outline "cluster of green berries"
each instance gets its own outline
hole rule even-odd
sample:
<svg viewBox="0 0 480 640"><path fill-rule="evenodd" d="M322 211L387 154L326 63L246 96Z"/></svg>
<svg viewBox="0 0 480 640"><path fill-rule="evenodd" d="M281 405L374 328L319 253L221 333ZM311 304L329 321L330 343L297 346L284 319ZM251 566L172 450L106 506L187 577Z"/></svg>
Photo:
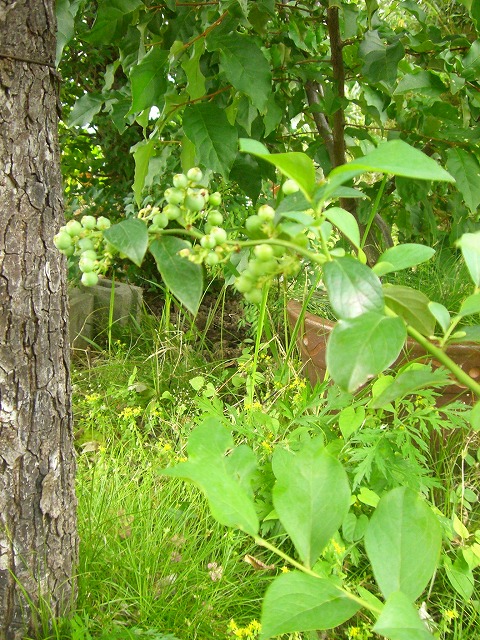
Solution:
<svg viewBox="0 0 480 640"><path fill-rule="evenodd" d="M105 250L103 232L111 226L109 218L101 216L97 218L91 215L85 215L79 220L69 220L54 237L54 244L59 251L68 257L78 257L78 267L82 273L81 282L86 286L93 286L98 283L98 273L104 273L108 267L110 254Z"/></svg>

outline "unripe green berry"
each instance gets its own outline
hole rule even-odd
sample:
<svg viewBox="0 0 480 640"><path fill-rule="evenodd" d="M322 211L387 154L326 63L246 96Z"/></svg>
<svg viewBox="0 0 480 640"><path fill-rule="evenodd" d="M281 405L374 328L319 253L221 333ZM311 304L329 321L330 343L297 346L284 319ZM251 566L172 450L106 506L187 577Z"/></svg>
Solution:
<svg viewBox="0 0 480 640"><path fill-rule="evenodd" d="M169 188L164 193L167 203L174 205L178 205L184 202L185 196L185 192L183 189Z"/></svg>
<svg viewBox="0 0 480 640"><path fill-rule="evenodd" d="M208 223L212 225L213 226L218 226L222 225L223 221L223 215L217 210L211 210L208 214L207 219Z"/></svg>
<svg viewBox="0 0 480 640"><path fill-rule="evenodd" d="M90 258L82 256L79 261L79 269L84 273L86 273L94 271L96 265L94 261L90 259Z"/></svg>
<svg viewBox="0 0 480 640"><path fill-rule="evenodd" d="M296 181L292 180L293 179L289 179L284 182L282 186L282 190L285 195L290 195L295 193L299 191L299 186Z"/></svg>
<svg viewBox="0 0 480 640"><path fill-rule="evenodd" d="M218 264L220 261L220 257L214 252L210 252L205 258L205 263L210 266L214 266Z"/></svg>
<svg viewBox="0 0 480 640"><path fill-rule="evenodd" d="M201 170L197 167L192 167L194 168L189 169L187 173L187 178L192 182L197 183L201 181L203 177L203 174Z"/></svg>
<svg viewBox="0 0 480 640"><path fill-rule="evenodd" d="M186 194L188 195L185 197L184 206L192 212L196 212L200 211L204 208L205 204L205 199L201 194L197 193Z"/></svg>
<svg viewBox="0 0 480 640"><path fill-rule="evenodd" d="M210 234L215 240L217 245L218 244L223 244L227 239L227 232L223 228L216 226L214 226L211 231Z"/></svg>
<svg viewBox="0 0 480 640"><path fill-rule="evenodd" d="M254 247L254 253L257 258L262 261L267 261L271 259L274 255L273 249L270 245L266 244L261 244Z"/></svg>
<svg viewBox="0 0 480 640"><path fill-rule="evenodd" d="M105 230L111 227L111 221L107 218L103 216L100 216L97 220L97 228L100 230Z"/></svg>
<svg viewBox="0 0 480 640"><path fill-rule="evenodd" d="M262 302L263 294L261 289L256 288L249 291L244 294L245 299L249 302L253 304L259 304Z"/></svg>
<svg viewBox="0 0 480 640"><path fill-rule="evenodd" d="M59 233L54 236L54 244L59 251L65 251L73 247L73 243L72 238L65 230L61 230Z"/></svg>
<svg viewBox="0 0 480 640"><path fill-rule="evenodd" d="M255 276L259 276L268 275L273 273L277 270L278 264L275 259L271 259L266 261L257 259L251 260L248 265L248 271Z"/></svg>
<svg viewBox="0 0 480 640"><path fill-rule="evenodd" d="M252 290L254 286L254 281L251 276L247 273L243 273L235 279L235 286L237 290L241 293L246 293Z"/></svg>
<svg viewBox="0 0 480 640"><path fill-rule="evenodd" d="M87 215L82 217L81 222L82 226L86 229L91 230L95 229L97 222L95 217L90 215Z"/></svg>
<svg viewBox="0 0 480 640"><path fill-rule="evenodd" d="M81 279L81 283L85 286L89 287L91 286L95 286L98 282L98 275L94 272L84 272Z"/></svg>
<svg viewBox="0 0 480 640"><path fill-rule="evenodd" d="M89 249L82 252L80 258L87 258L94 261L98 259L98 257L96 251L91 249Z"/></svg>
<svg viewBox="0 0 480 640"><path fill-rule="evenodd" d="M82 232L83 228L80 222L76 220L70 220L65 226L64 228L67 233L72 237L78 236L81 232Z"/></svg>
<svg viewBox="0 0 480 640"><path fill-rule="evenodd" d="M152 220L152 225L157 228L163 229L164 228L168 225L169 219L167 214L166 214L164 210L163 212L155 214ZM175 205L166 205L168 206L172 206L173 207Z"/></svg>
<svg viewBox="0 0 480 640"><path fill-rule="evenodd" d="M88 250L94 250L94 242L89 238L85 237L80 239L79 239L77 243L78 247L82 252Z"/></svg>
<svg viewBox="0 0 480 640"><path fill-rule="evenodd" d="M245 227L248 233L255 234L259 232L263 226L263 222L259 216L254 214L247 218L245 222Z"/></svg>
<svg viewBox="0 0 480 640"><path fill-rule="evenodd" d="M214 249L217 243L215 239L212 235L205 235L200 239L200 243L203 248L208 249Z"/></svg>
<svg viewBox="0 0 480 640"><path fill-rule="evenodd" d="M211 194L210 193L209 203L213 206L218 206L221 204L222 200L221 194L219 192L215 192Z"/></svg>
<svg viewBox="0 0 480 640"><path fill-rule="evenodd" d="M258 209L257 213L258 217L263 221L261 222L272 222L274 219L275 215L275 211L271 206L267 205L263 205Z"/></svg>
<svg viewBox="0 0 480 640"><path fill-rule="evenodd" d="M168 220L175 220L179 218L181 214L181 210L178 206L171 204L169 204L164 207L163 212L166 216L167 216Z"/></svg>
<svg viewBox="0 0 480 640"><path fill-rule="evenodd" d="M186 175L182 173L181 174L177 174L173 176L173 181L172 181L175 188L186 188L188 185L188 179Z"/></svg>

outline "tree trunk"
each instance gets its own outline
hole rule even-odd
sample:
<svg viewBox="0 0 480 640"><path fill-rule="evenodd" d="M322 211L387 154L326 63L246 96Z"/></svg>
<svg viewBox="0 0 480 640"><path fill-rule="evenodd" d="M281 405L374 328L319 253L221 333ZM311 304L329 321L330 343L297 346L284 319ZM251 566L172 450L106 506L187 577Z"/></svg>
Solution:
<svg viewBox="0 0 480 640"><path fill-rule="evenodd" d="M46 620L65 614L74 601L75 589L73 577L77 560L76 503L74 491L74 461L69 379L68 315L64 261L53 245L53 236L63 222L62 195L57 130L58 79L55 70L55 0L0 0L0 401L0 640L21 639L36 632L40 611Z"/></svg>

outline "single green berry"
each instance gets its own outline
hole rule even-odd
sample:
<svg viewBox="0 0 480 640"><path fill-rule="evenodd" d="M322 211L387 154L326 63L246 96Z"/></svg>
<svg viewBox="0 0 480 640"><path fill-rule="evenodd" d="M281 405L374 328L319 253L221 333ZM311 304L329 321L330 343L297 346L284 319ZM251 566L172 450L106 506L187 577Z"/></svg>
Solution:
<svg viewBox="0 0 480 640"><path fill-rule="evenodd" d="M263 221L261 222L272 222L274 219L275 215L275 211L271 206L267 205L263 205L258 209L257 213L258 217Z"/></svg>
<svg viewBox="0 0 480 640"><path fill-rule="evenodd" d="M85 286L89 287L94 286L98 283L98 275L94 272L84 272L81 278L81 283Z"/></svg>
<svg viewBox="0 0 480 640"><path fill-rule="evenodd" d="M244 296L247 301L253 304L259 304L262 302L263 294L261 289L257 288L256 288L244 293Z"/></svg>
<svg viewBox="0 0 480 640"><path fill-rule="evenodd" d="M197 167L193 167L187 171L187 179L194 183L198 183L202 180L203 176L203 174L201 170Z"/></svg>
<svg viewBox="0 0 480 640"><path fill-rule="evenodd" d="M163 229L164 228L168 225L169 219L167 214L166 214L164 210L163 212L155 214L152 220L152 225L157 228ZM169 207L172 206L172 207L175 205L168 205Z"/></svg>
<svg viewBox="0 0 480 640"><path fill-rule="evenodd" d="M80 258L87 258L94 261L98 259L98 257L96 251L91 249L89 249L82 252Z"/></svg>
<svg viewBox="0 0 480 640"><path fill-rule="evenodd" d="M205 258L205 263L210 266L214 266L218 264L220 261L220 257L214 252L209 252Z"/></svg>
<svg viewBox="0 0 480 640"><path fill-rule="evenodd" d="M192 212L197 212L202 210L205 205L205 201L204 197L200 194L190 193L192 194L188 194L185 198L184 205L186 208Z"/></svg>
<svg viewBox="0 0 480 640"><path fill-rule="evenodd" d="M172 181L175 188L186 188L188 185L188 179L186 175L182 173L181 174L177 174L173 176L173 181Z"/></svg>
<svg viewBox="0 0 480 640"><path fill-rule="evenodd" d="M278 265L277 261L273 258L269 260L261 260L257 258L249 261L248 266L248 271L255 276L269 275L273 273L277 270Z"/></svg>
<svg viewBox="0 0 480 640"><path fill-rule="evenodd" d="M67 232L62 229L59 233L54 236L54 244L59 251L65 251L73 247L73 241L71 236Z"/></svg>
<svg viewBox="0 0 480 640"><path fill-rule="evenodd" d="M91 230L95 229L97 222L96 218L91 215L87 215L82 217L81 222L82 226L86 229Z"/></svg>
<svg viewBox="0 0 480 640"><path fill-rule="evenodd" d="M207 219L208 223L212 225L213 226L219 226L223 224L223 215L217 210L211 210L208 214Z"/></svg>
<svg viewBox="0 0 480 640"><path fill-rule="evenodd" d="M185 198L185 192L183 189L169 188L164 193L167 203L174 205L182 204Z"/></svg>
<svg viewBox="0 0 480 640"><path fill-rule="evenodd" d="M76 220L70 220L65 226L64 228L67 233L72 237L78 236L81 232L82 232L83 228L80 222Z"/></svg>
<svg viewBox="0 0 480 640"><path fill-rule="evenodd" d="M245 228L249 234L258 234L261 230L263 225L263 221L261 219L258 215L255 214L248 217L245 222Z"/></svg>
<svg viewBox="0 0 480 640"><path fill-rule="evenodd" d="M79 269L84 273L86 273L91 272L95 270L96 265L95 261L94 261L89 258L82 255L82 256L79 261Z"/></svg>
<svg viewBox="0 0 480 640"><path fill-rule="evenodd" d="M97 220L97 228L100 230L105 230L111 227L111 221L107 218L103 216L100 216Z"/></svg>
<svg viewBox="0 0 480 640"><path fill-rule="evenodd" d="M216 226L214 226L211 231L211 235L212 235L216 242L216 244L223 244L227 239L227 232L223 228Z"/></svg>
<svg viewBox="0 0 480 640"><path fill-rule="evenodd" d="M210 193L209 203L213 206L220 206L220 205L222 201L222 197L220 193L219 192L215 192L211 194Z"/></svg>
<svg viewBox="0 0 480 640"><path fill-rule="evenodd" d="M255 283L251 276L247 273L243 273L235 279L235 286L238 291L245 294L253 289Z"/></svg>
<svg viewBox="0 0 480 640"><path fill-rule="evenodd" d="M85 237L78 240L77 245L78 247L82 252L88 250L94 250L94 242L89 238Z"/></svg>
<svg viewBox="0 0 480 640"><path fill-rule="evenodd" d="M181 214L181 210L178 206L171 204L169 204L164 207L163 212L166 216L167 216L168 220L175 220L179 218Z"/></svg>
<svg viewBox="0 0 480 640"><path fill-rule="evenodd" d="M204 235L200 240L200 244L203 248L208 249L214 249L217 243L215 239L212 235Z"/></svg>
<svg viewBox="0 0 480 640"><path fill-rule="evenodd" d="M266 244L262 244L255 246L254 251L256 258L262 261L267 261L271 259L274 255L273 249L270 245Z"/></svg>
<svg viewBox="0 0 480 640"><path fill-rule="evenodd" d="M289 179L284 182L282 186L282 190L285 195L291 195L299 191L299 186L296 181L292 180L293 179Z"/></svg>

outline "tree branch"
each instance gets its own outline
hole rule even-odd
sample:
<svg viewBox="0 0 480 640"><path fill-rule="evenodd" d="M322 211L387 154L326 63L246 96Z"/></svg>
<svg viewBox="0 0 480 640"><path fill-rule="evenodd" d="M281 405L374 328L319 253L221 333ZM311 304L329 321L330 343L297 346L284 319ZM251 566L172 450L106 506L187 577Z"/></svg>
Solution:
<svg viewBox="0 0 480 640"><path fill-rule="evenodd" d="M323 140L329 154L330 162L334 165L335 156L334 147L334 141L332 131L325 114L312 109L312 116L319 134ZM305 88L307 97L307 100L310 107L320 104L319 96L323 98L323 90L320 84L316 82L308 81Z"/></svg>

